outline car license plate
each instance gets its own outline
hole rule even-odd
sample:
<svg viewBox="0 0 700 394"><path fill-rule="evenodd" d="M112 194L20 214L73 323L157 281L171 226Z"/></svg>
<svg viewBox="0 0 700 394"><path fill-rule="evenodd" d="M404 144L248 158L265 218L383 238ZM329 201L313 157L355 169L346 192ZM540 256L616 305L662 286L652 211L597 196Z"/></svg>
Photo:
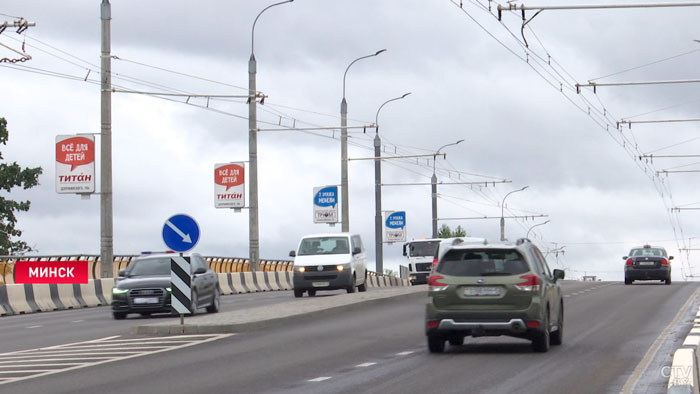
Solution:
<svg viewBox="0 0 700 394"><path fill-rule="evenodd" d="M133 302L135 303L133 304L156 304L159 302L158 298L152 297L143 297L141 298L134 298Z"/></svg>
<svg viewBox="0 0 700 394"><path fill-rule="evenodd" d="M464 296L501 296L501 288L497 287L467 287L464 291Z"/></svg>
<svg viewBox="0 0 700 394"><path fill-rule="evenodd" d="M311 284L315 287L327 287L329 286L329 282L314 282Z"/></svg>
<svg viewBox="0 0 700 394"><path fill-rule="evenodd" d="M646 266L656 265L654 264L656 263L649 261L645 261L643 262L639 262L639 265Z"/></svg>

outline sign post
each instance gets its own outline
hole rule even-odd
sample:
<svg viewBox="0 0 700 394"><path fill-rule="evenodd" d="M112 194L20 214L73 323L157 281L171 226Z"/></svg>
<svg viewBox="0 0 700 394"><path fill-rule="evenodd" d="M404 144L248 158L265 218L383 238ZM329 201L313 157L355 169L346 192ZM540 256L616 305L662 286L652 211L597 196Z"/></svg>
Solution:
<svg viewBox="0 0 700 394"><path fill-rule="evenodd" d="M191 284L191 279L192 271L189 257L184 257L181 253L191 250L198 242L200 235L199 227L196 221L190 216L183 214L177 214L167 219L163 227L162 234L163 240L167 247L174 251L180 252L180 256L171 257L171 308L180 315L180 320L184 330L184 314L191 313L194 309L191 304L192 295Z"/></svg>
<svg viewBox="0 0 700 394"><path fill-rule="evenodd" d="M386 211L385 230L385 238L387 243L402 242L406 242L406 215L405 211Z"/></svg>
<svg viewBox="0 0 700 394"><path fill-rule="evenodd" d="M327 223L331 226L334 226L338 221L338 186L323 186L321 187L314 187L313 192L314 195L313 200L313 217L314 223Z"/></svg>
<svg viewBox="0 0 700 394"><path fill-rule="evenodd" d="M61 194L72 193L87 195L95 192L95 155L94 136L90 135L83 135L79 136L71 135L58 135L56 138L55 154L56 160L56 192Z"/></svg>

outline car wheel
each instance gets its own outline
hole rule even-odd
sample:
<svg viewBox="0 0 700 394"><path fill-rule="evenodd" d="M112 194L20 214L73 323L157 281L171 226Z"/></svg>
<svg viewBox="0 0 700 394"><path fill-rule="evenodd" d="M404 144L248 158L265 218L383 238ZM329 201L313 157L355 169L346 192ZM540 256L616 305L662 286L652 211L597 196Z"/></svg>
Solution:
<svg viewBox="0 0 700 394"><path fill-rule="evenodd" d="M428 335L427 337L428 347L430 352L433 353L441 353L444 351L445 345L445 338L439 335Z"/></svg>
<svg viewBox="0 0 700 394"><path fill-rule="evenodd" d="M190 311L190 315L195 315L197 311L198 302L198 298L196 290L192 292L191 300Z"/></svg>
<svg viewBox="0 0 700 394"><path fill-rule="evenodd" d="M348 287L347 288L347 293L354 293L355 291L356 283L356 279L353 273L352 281L351 285Z"/></svg>
<svg viewBox="0 0 700 394"><path fill-rule="evenodd" d="M633 280L631 280L626 277L625 278L625 285L629 285L633 283Z"/></svg>
<svg viewBox="0 0 700 394"><path fill-rule="evenodd" d="M666 285L670 285L672 282L671 278L670 276L666 278L665 283Z"/></svg>
<svg viewBox="0 0 700 394"><path fill-rule="evenodd" d="M550 341L551 345L561 345L563 342L564 317L564 309L562 303L558 320L558 330L552 333L550 337Z"/></svg>
<svg viewBox="0 0 700 394"><path fill-rule="evenodd" d="M449 340L450 345L455 346L459 346L463 345L464 341L464 337L460 336L452 336L454 337L450 337Z"/></svg>
<svg viewBox="0 0 700 394"><path fill-rule="evenodd" d="M316 294L316 290L308 290L308 294L310 297L314 297Z"/></svg>
<svg viewBox="0 0 700 394"><path fill-rule="evenodd" d="M358 287L359 292L363 292L367 291L367 278L365 274L365 277L364 282L360 285Z"/></svg>
<svg viewBox="0 0 700 394"><path fill-rule="evenodd" d="M532 346L534 351L543 353L549 351L550 345L549 319L549 314L548 311L543 324L543 331L535 334L532 340Z"/></svg>
<svg viewBox="0 0 700 394"><path fill-rule="evenodd" d="M209 313L216 313L219 311L220 307L220 290L218 286L217 285L213 298L212 303L207 307L206 311Z"/></svg>
<svg viewBox="0 0 700 394"><path fill-rule="evenodd" d="M299 289L294 289L294 296L297 298L301 298L303 295L304 291Z"/></svg>
<svg viewBox="0 0 700 394"><path fill-rule="evenodd" d="M126 318L127 314L126 312L113 312L113 318L116 320L121 320Z"/></svg>

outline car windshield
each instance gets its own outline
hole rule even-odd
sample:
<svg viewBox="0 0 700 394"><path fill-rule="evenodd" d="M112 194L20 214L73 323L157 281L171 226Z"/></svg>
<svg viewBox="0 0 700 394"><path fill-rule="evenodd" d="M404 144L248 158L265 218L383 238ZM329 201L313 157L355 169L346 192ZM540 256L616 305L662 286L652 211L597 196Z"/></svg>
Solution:
<svg viewBox="0 0 700 394"><path fill-rule="evenodd" d="M127 274L128 277L141 276L169 276L171 269L171 259L166 257L160 258L138 259L131 262Z"/></svg>
<svg viewBox="0 0 700 394"><path fill-rule="evenodd" d="M502 250L496 249L454 249L447 252L436 268L436 272L447 275L454 276L497 276L518 275L530 271L522 256L517 251L506 249Z"/></svg>
<svg viewBox="0 0 700 394"><path fill-rule="evenodd" d="M666 254L664 250L659 248L638 248L630 250L630 257L665 257Z"/></svg>
<svg viewBox="0 0 700 394"><path fill-rule="evenodd" d="M438 241L427 241L425 242L414 242L410 243L409 250L409 257L428 256L434 256L436 252L440 242Z"/></svg>
<svg viewBox="0 0 700 394"><path fill-rule="evenodd" d="M348 254L351 252L349 250L348 237L315 237L313 238L306 238L302 240L298 254L299 256L310 255Z"/></svg>

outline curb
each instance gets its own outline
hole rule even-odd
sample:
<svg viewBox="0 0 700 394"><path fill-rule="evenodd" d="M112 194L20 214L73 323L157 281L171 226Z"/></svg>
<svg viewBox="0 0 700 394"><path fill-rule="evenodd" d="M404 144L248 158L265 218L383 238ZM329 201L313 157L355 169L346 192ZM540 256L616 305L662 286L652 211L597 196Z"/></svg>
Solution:
<svg viewBox="0 0 700 394"><path fill-rule="evenodd" d="M142 335L208 334L221 333L231 333L255 330L274 325L280 322L300 321L323 314L344 312L370 305L380 304L399 297L427 297L427 287L398 287L367 293L342 294L336 296L315 298L301 304L298 300L270 306L265 306L215 314L190 317L186 319L195 322L183 324L161 323L132 327L129 334Z"/></svg>

